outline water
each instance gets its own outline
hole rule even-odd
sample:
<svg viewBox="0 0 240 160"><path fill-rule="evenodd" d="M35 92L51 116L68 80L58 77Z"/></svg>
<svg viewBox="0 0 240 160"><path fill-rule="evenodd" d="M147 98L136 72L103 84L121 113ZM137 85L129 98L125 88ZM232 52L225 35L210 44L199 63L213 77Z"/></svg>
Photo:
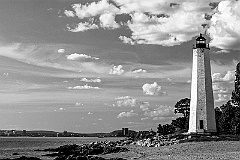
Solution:
<svg viewBox="0 0 240 160"><path fill-rule="evenodd" d="M113 141L120 140L120 138L100 138L102 139L89 137L88 138L78 137L0 137L0 159L7 158L15 158L23 156L32 157L37 157L42 159L43 160L52 160L55 158L43 156L41 156L50 152L33 151L35 150L40 149L56 148L62 145L71 144L79 144L88 143L96 141L103 141L108 140ZM12 155L16 153L20 155Z"/></svg>

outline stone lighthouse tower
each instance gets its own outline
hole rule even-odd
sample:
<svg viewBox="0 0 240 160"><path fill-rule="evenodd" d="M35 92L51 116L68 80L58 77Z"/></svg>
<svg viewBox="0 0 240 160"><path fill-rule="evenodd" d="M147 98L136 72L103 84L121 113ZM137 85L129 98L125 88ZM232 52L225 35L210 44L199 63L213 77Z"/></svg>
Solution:
<svg viewBox="0 0 240 160"><path fill-rule="evenodd" d="M192 71L191 92L190 111L189 128L188 133L209 133L216 132L215 112L214 109L214 102L212 86L211 71L209 51L210 50L209 46L210 45L206 43L206 39L200 34L201 35L197 38L193 48L193 62Z"/></svg>

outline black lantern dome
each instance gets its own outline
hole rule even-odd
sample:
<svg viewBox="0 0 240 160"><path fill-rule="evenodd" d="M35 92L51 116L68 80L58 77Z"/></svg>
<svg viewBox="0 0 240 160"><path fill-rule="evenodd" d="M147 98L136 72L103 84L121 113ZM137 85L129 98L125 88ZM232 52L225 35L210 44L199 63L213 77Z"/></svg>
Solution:
<svg viewBox="0 0 240 160"><path fill-rule="evenodd" d="M195 48L209 48L209 46L206 42L206 39L203 37L201 33L200 32L200 36L197 38L196 39L196 43Z"/></svg>

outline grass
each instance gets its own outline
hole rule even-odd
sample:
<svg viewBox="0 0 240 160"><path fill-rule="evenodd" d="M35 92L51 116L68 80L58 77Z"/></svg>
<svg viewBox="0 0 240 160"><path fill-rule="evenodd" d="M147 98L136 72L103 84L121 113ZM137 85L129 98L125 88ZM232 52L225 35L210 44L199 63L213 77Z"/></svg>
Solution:
<svg viewBox="0 0 240 160"><path fill-rule="evenodd" d="M147 160L149 159L154 160L170 160L168 159L175 160L200 160L198 159L207 160L239 160L240 158L240 141L210 141L198 142L194 141L196 142L187 142L168 146L154 147L143 147L134 145L130 145L127 147L131 150L127 152L118 153L114 154L104 155L101 157L110 158L114 158L118 157L123 158L130 160L132 159Z"/></svg>

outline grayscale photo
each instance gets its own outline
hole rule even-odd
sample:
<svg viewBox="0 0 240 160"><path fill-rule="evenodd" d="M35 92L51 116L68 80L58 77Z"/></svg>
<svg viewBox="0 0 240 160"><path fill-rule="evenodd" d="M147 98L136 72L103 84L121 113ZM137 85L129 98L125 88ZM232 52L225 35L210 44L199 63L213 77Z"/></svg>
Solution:
<svg viewBox="0 0 240 160"><path fill-rule="evenodd" d="M0 0L0 160L180 160L240 160L240 1L236 0Z"/></svg>

